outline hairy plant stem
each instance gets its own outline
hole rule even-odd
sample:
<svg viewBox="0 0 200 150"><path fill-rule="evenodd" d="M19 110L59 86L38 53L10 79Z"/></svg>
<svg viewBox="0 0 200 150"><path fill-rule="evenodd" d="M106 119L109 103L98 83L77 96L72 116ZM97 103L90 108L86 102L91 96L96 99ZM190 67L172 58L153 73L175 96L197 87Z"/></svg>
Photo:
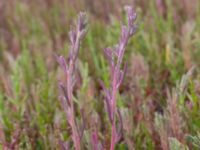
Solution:
<svg viewBox="0 0 200 150"><path fill-rule="evenodd" d="M113 118L112 122L112 126L111 141L110 150L114 150L116 139L116 130L115 119L115 115L116 101L116 94L117 90L116 85L116 78L117 74L115 73L113 77L113 80L112 91L113 89L112 94L111 105L112 111L111 109L112 114L112 118Z"/></svg>
<svg viewBox="0 0 200 150"><path fill-rule="evenodd" d="M72 136L74 137L72 137L74 145L75 145L75 149L78 150L80 150L80 144L81 146L80 142L80 138L79 136L77 127L75 118L74 109L73 99L72 92L73 92L71 86L71 77L69 74L67 77L67 82L68 80L67 85L67 91L69 100L71 107L69 108L71 115L71 120Z"/></svg>
<svg viewBox="0 0 200 150"><path fill-rule="evenodd" d="M106 56L110 63L110 67L111 85L110 89L106 89L104 85L103 86L105 94L105 103L109 118L111 125L111 133L110 150L114 150L115 146L115 145L119 140L121 136L121 134L117 132L115 121L116 109L117 111L116 101L117 93L120 85L124 77L126 66L122 70L121 67L122 63L126 46L130 37L134 35L136 28L136 24L135 26L134 22L136 18L136 14L130 6L126 6L127 15L128 25L123 25L121 29L121 35L119 43L114 47L112 48L106 48L105 51Z"/></svg>
<svg viewBox="0 0 200 150"><path fill-rule="evenodd" d="M121 56L117 58L117 63L114 69L114 73L112 83L112 92L111 105L112 119L113 117L112 124L112 128L111 139L110 150L114 150L116 141L117 134L116 131L115 117L116 109L116 95L118 90L117 85L117 80L119 77L120 68L122 61L125 49L126 43L127 45L129 35L127 33L125 43L121 43L119 49L119 56ZM130 32L128 29L128 33Z"/></svg>
<svg viewBox="0 0 200 150"><path fill-rule="evenodd" d="M85 28L86 26L86 17L84 13L80 13L79 16L77 23L76 29L75 30L71 30L69 34L70 36L71 45L69 57L67 63L65 60L63 56L58 57L58 61L60 64L65 73L67 82L66 87L62 82L60 86L62 91L63 91L62 102L63 105L62 105L65 111L67 120L71 128L72 132L72 139L74 144L75 150L80 150L81 148L81 139L83 134L84 128L84 119L82 126L81 131L79 130L79 126L77 125L75 111L73 99L73 93L75 81L74 79L75 77L75 71L76 67L75 67L78 54L80 46L81 39L82 39L86 32Z"/></svg>
<svg viewBox="0 0 200 150"><path fill-rule="evenodd" d="M116 130L116 126L114 122L112 124L112 131L111 135L112 133L111 137L111 141L110 150L114 150L116 141L116 134L117 136Z"/></svg>
<svg viewBox="0 0 200 150"><path fill-rule="evenodd" d="M73 98L73 79L72 79L75 68L75 65L79 50L80 44L80 35L79 31L77 31L77 35L76 37L75 44L72 46L71 51L74 52L74 53L71 58L69 64L69 71L67 77L67 89L68 97L70 102L71 108L70 106L71 116L71 120L72 136L74 145L76 150L80 150L80 146L81 144L80 140L80 136L78 132L78 128L76 122L74 107Z"/></svg>

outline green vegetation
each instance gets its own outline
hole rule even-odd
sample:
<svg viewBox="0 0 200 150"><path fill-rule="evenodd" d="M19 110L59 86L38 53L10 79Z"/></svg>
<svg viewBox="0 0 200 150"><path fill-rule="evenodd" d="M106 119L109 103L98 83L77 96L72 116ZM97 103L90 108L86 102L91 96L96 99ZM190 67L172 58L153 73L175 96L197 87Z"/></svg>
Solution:
<svg viewBox="0 0 200 150"><path fill-rule="evenodd" d="M64 80L65 76L56 60L55 55L62 55L67 58L70 46L68 35L71 25L73 25L79 11L86 11L88 19L87 33L81 44L79 56L77 61L76 84L74 88L75 118L80 125L84 113L85 129L81 144L82 149L92 149L92 143L96 133L99 143L106 149L110 148L111 128L108 116L104 107L104 96L100 80L102 80L107 88L110 83L109 63L104 55L104 48L115 44L119 39L121 22L126 22L123 1L117 3L112 0L85 0L81 1L64 0L45 0L29 1L21 0L11 1L3 0L0 6L0 129L0 149L40 150L61 149L62 141L68 141L63 145L68 145L72 150L74 147L71 135L71 130L59 99L58 81ZM200 38L200 2L196 0L168 0L164 1L158 0L141 0L133 3L138 16L136 22L138 28L134 36L129 40L123 62L127 62L127 70L124 80L119 89L117 96L117 105L121 112L123 122L122 137L115 148L116 150L133 149L140 150L144 149L151 150L157 149L172 150L186 149L198 150L200 145L199 133L200 129Z"/></svg>

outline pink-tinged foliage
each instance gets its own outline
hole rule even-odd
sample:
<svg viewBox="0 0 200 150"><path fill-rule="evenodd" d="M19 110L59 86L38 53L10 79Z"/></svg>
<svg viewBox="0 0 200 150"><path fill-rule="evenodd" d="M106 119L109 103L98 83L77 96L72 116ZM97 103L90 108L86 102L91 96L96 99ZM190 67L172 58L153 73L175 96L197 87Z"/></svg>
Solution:
<svg viewBox="0 0 200 150"><path fill-rule="evenodd" d="M69 32L70 42L71 42L71 46L69 54L68 61L67 62L63 56L61 56L57 57L57 60L63 70L65 74L66 80L66 86L65 84L61 82L59 83L59 87L62 92L60 96L61 102L61 104L66 114L67 121L71 128L72 132L72 139L76 150L80 150L81 148L81 139L83 135L84 127L84 121L81 128L80 129L76 121L74 104L73 99L73 91L75 83L75 75L74 77L76 66L76 62L78 55L81 39L82 40L86 32L86 17L85 13L80 13L78 19L77 24L75 29ZM60 141L62 149L68 149L65 143L61 142Z"/></svg>
<svg viewBox="0 0 200 150"><path fill-rule="evenodd" d="M92 146L92 150L103 150L103 148L100 142L99 141L98 136L98 132L97 131L93 131L91 135L91 140L92 144L91 142Z"/></svg>
<svg viewBox="0 0 200 150"><path fill-rule="evenodd" d="M177 92L174 90L173 89L171 95L169 91L168 92L168 97L167 101L168 107L168 116L169 114L168 118L170 131L170 135L173 137L175 137L179 140L182 141L183 137L184 137L182 131L181 126L182 128L181 121L181 117L178 106L178 102L179 98Z"/></svg>
<svg viewBox="0 0 200 150"><path fill-rule="evenodd" d="M127 13L127 17L128 25L122 25L121 30L121 34L119 42L115 47L111 48L107 48L104 50L107 58L109 62L110 66L110 67L111 87L108 89L103 85L102 84L105 96L105 104L109 119L112 127L111 136L110 150L114 150L116 144L120 138L120 132L117 132L117 130L115 122L115 117L117 109L116 104L116 97L119 87L121 84L125 74L126 66L126 64L123 70L121 67L125 50L125 48L130 38L131 37L132 37L135 32L137 27L136 26L134 22L135 22L136 18L136 14L133 9L132 7L128 6L126 7L125 8ZM122 121L120 121L121 123L122 125Z"/></svg>

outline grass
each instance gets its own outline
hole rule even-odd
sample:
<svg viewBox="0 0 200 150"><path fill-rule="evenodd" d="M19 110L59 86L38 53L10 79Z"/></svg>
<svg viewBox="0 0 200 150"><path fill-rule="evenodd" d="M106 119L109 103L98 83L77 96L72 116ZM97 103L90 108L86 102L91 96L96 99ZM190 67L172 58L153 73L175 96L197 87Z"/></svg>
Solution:
<svg viewBox="0 0 200 150"><path fill-rule="evenodd" d="M75 99L75 112L77 123L81 121L80 107L85 117L85 129L82 141L82 149L94 149L90 146L93 142L91 135L97 134L99 145L103 145L108 150L110 146L111 130L108 117L103 104L104 95L98 80L102 80L109 87L109 66L102 50L107 46L114 45L120 35L121 20L125 21L125 14L123 10L123 5L106 0L106 10L94 0L94 6L85 4L90 0L81 2L77 0L73 2L68 0L61 2L48 0L44 1L33 1L28 2L18 0L14 2L3 1L2 13L0 15L0 127L0 149L60 149L60 141L68 141L69 146L73 149L71 131L58 97L59 93L57 82L65 78L53 55L58 54L67 57L69 48L68 32L80 10L86 10L88 18L87 34L81 45L79 57L77 64L77 80L74 91ZM117 95L117 106L121 109L123 124L123 137L116 145L115 149L169 149L173 150L180 149L199 149L200 113L200 72L199 68L200 40L200 3L196 1L182 0L180 6L178 0L173 0L166 1L160 5L153 0L147 1L135 2L135 9L138 15L137 21L138 29L133 38L129 41L124 59L128 64L128 69L124 80ZM172 124L175 114L180 118L178 126L181 136L175 133ZM193 74L186 73L194 66ZM173 95L177 95L177 99L173 100Z"/></svg>

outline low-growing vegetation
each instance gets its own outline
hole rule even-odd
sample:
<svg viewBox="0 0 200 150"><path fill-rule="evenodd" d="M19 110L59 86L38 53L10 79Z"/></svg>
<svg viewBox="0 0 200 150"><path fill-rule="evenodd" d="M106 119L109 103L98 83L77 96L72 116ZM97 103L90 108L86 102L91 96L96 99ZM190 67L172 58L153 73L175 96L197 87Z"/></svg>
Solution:
<svg viewBox="0 0 200 150"><path fill-rule="evenodd" d="M200 150L200 144L200 34L200 2L196 0L151 0L147 1L143 0L120 0L116 1L112 0L37 0L33 1L19 0L12 1L2 0L0 4L0 137L0 150L43 150L56 149L67 150L71 149L80 150L144 150Z"/></svg>

